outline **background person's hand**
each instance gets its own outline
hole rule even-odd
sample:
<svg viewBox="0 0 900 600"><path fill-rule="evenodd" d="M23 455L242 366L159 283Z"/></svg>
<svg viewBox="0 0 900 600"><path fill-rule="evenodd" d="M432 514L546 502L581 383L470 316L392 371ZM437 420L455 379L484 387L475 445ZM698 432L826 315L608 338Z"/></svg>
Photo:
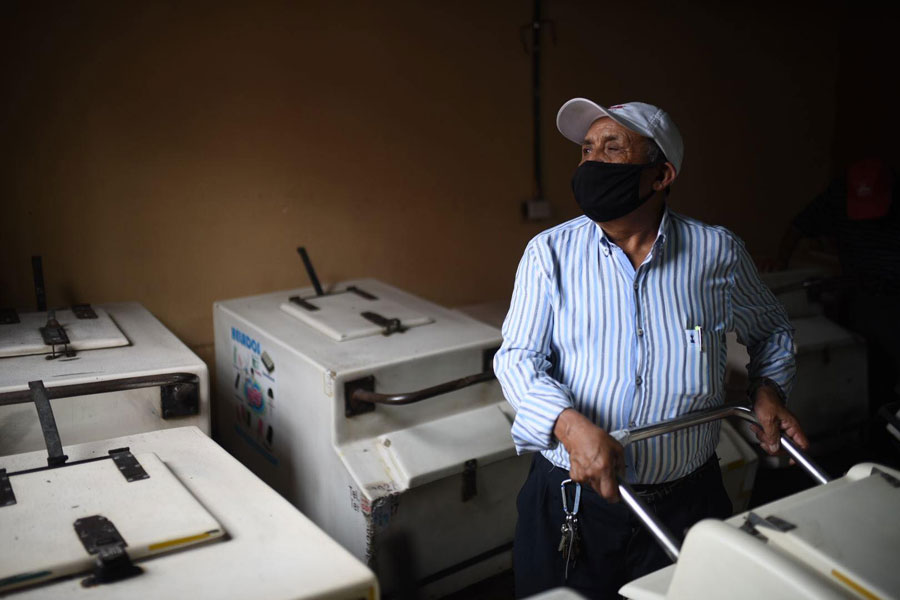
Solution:
<svg viewBox="0 0 900 600"><path fill-rule="evenodd" d="M570 477L575 481L589 485L608 501L617 502L619 498L617 475L623 475L625 468L624 450L619 442L574 409L567 409L560 414L553 432L569 453L570 461Z"/></svg>
<svg viewBox="0 0 900 600"><path fill-rule="evenodd" d="M786 435L802 449L806 449L809 443L796 418L784 405L776 392L767 386L763 385L758 388L754 398L753 411L761 426L750 425L760 442L762 448L770 455L776 455L780 450L780 438L782 434Z"/></svg>

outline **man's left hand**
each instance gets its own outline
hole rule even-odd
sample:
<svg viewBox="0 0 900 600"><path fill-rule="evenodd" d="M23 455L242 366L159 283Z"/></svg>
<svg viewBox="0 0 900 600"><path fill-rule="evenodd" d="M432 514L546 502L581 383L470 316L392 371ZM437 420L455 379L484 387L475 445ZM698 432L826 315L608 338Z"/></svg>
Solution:
<svg viewBox="0 0 900 600"><path fill-rule="evenodd" d="M776 392L767 386L763 385L757 389L754 399L753 411L761 426L750 425L759 440L762 448L770 455L776 455L780 449L780 437L782 433L787 436L802 449L806 449L809 443L796 418L784 405Z"/></svg>

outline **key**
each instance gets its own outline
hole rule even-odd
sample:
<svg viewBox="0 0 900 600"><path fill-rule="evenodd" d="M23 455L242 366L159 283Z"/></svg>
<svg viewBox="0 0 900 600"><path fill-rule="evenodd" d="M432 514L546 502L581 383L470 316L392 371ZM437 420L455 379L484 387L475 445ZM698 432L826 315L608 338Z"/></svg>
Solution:
<svg viewBox="0 0 900 600"><path fill-rule="evenodd" d="M567 579L569 570L574 568L580 549L580 534L577 517L573 516L568 524L567 547L564 553L564 558L566 565L566 570L565 574Z"/></svg>
<svg viewBox="0 0 900 600"><path fill-rule="evenodd" d="M580 537L577 514L579 509L580 503L581 488L580 484L569 479L561 482L561 493L565 520L561 528L562 535L558 551L562 552L565 565L565 580L567 581L570 568L574 568L575 562L580 549ZM567 485L575 487L574 499L570 510L569 506L569 499L567 491Z"/></svg>
<svg viewBox="0 0 900 600"><path fill-rule="evenodd" d="M558 547L558 551L563 553L563 557L565 561L567 549L569 544L568 535L569 537L569 528L567 523L564 523L561 527L562 536Z"/></svg>

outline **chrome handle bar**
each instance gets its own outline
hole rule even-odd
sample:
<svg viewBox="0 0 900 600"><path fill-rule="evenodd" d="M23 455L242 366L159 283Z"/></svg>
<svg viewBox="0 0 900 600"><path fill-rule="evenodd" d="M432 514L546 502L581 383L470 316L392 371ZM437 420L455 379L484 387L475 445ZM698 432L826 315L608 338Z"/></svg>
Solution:
<svg viewBox="0 0 900 600"><path fill-rule="evenodd" d="M618 440L623 447L631 443L698 425L733 416L758 425L759 423L751 409L743 406L726 406L699 411L654 424L642 426L632 430L618 430L610 434ZM623 500L645 525L671 559L676 562L680 552L680 544L668 529L653 513L627 483L619 481L618 490ZM827 483L832 479L808 457L787 436L781 435L780 443L796 462L819 484Z"/></svg>

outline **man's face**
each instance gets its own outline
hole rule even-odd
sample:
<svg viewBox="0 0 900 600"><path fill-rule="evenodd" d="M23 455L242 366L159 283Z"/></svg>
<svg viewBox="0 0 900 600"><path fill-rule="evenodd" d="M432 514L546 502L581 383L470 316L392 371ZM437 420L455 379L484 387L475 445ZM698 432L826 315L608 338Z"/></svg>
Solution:
<svg viewBox="0 0 900 600"><path fill-rule="evenodd" d="M579 165L587 161L632 164L646 164L650 144L648 140L639 134L629 130L607 117L601 117L594 122L589 129L582 144L581 160Z"/></svg>

